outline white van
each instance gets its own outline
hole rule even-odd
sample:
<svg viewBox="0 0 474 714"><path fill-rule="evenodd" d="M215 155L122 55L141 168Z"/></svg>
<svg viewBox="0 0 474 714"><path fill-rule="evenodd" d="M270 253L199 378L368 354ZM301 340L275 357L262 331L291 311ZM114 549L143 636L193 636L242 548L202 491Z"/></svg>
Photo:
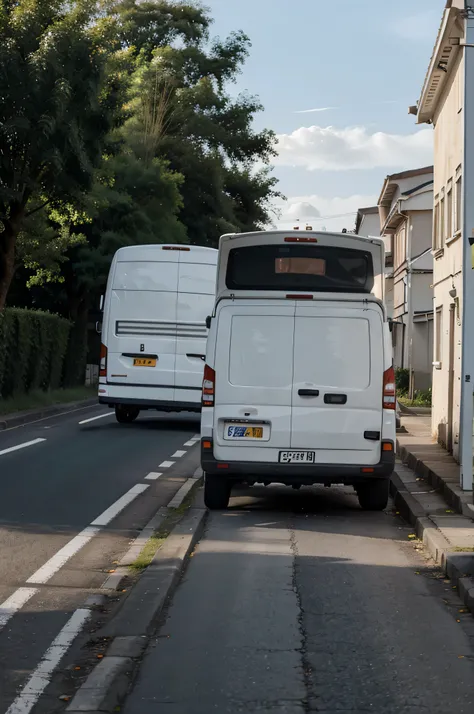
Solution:
<svg viewBox="0 0 474 714"><path fill-rule="evenodd" d="M200 411L202 382L207 335L206 318L214 307L218 250L197 246L164 244L123 247L115 255L110 269L104 305L99 386L99 402L115 408L117 420L122 423L132 422L144 408L165 411Z"/></svg>
<svg viewBox="0 0 474 714"><path fill-rule="evenodd" d="M374 293L381 295L384 259L384 242L346 234L287 231L274 231L222 236L220 244L215 308L210 321L203 385L203 406L201 418L201 462L205 477L205 502L210 509L227 507L233 483L281 483L297 487L314 484L348 484L354 486L363 509L380 510L387 505L390 475L394 469L396 428L395 391L390 332L383 302Z"/></svg>

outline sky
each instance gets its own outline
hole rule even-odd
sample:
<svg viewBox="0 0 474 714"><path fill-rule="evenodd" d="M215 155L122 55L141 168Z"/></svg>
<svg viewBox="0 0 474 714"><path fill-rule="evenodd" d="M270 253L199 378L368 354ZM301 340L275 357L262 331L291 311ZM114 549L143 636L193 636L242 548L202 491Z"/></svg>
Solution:
<svg viewBox="0 0 474 714"><path fill-rule="evenodd" d="M274 174L279 180L279 189L288 199L277 207L281 213L275 222L281 228L293 226L296 220L309 223L316 229L338 230L354 228L356 208L376 204L385 175L432 164L433 130L429 125L416 125L416 118L407 111L419 98L446 0L267 0L204 0L214 19L213 34L224 37L234 30L243 30L252 41L250 55L235 86L229 88L232 94L245 91L259 96L265 110L255 119L255 129L266 127L274 130L278 138L278 156L274 161Z"/></svg>

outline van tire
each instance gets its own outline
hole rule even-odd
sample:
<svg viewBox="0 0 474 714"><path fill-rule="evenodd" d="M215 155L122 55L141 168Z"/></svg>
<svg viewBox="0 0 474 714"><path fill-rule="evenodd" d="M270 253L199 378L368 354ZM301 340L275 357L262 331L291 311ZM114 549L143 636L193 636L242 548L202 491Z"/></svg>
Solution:
<svg viewBox="0 0 474 714"><path fill-rule="evenodd" d="M206 507L210 510L225 510L228 506L232 489L230 482L224 477L205 473L204 490L204 500Z"/></svg>
<svg viewBox="0 0 474 714"><path fill-rule="evenodd" d="M139 408L131 406L121 405L115 405L115 414L117 422L122 423L132 423L138 416L140 412Z"/></svg>
<svg viewBox="0 0 474 714"><path fill-rule="evenodd" d="M360 506L363 510L372 511L382 511L387 507L389 495L389 479L380 479L378 480L361 484L356 487L357 494Z"/></svg>

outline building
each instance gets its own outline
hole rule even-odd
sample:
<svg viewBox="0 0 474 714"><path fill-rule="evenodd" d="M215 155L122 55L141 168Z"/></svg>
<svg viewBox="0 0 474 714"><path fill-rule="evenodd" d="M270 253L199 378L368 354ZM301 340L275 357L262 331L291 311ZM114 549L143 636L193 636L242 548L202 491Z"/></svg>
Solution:
<svg viewBox="0 0 474 714"><path fill-rule="evenodd" d="M433 265L434 351L432 385L432 435L459 459L460 447L462 354L461 350L462 324L461 320L463 281L462 276L463 247L461 238L463 225L462 196L464 137L463 97L464 75L464 51L463 42L465 23L464 0L448 0L417 106L408 110L417 116L417 124L428 123L434 126L434 178Z"/></svg>
<svg viewBox="0 0 474 714"><path fill-rule="evenodd" d="M377 206L371 206L373 207L359 208L357 212L355 230L355 234L367 237L380 237L380 226L379 215Z"/></svg>
<svg viewBox="0 0 474 714"><path fill-rule="evenodd" d="M432 224L433 208L433 167L429 166L386 176L378 201L378 209L380 224L380 235L385 240L386 256L385 297L389 315L393 320L392 335L395 367L408 369L410 376L410 391L425 390L431 387L433 352L433 290Z"/></svg>

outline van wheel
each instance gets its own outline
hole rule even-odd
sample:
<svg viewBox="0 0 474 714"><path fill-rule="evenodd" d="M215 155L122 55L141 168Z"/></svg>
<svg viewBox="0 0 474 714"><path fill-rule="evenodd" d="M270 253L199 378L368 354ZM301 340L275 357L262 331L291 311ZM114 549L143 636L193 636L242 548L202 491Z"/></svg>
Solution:
<svg viewBox="0 0 474 714"><path fill-rule="evenodd" d="M381 479L376 481L361 484L356 487L357 494L360 506L363 510L374 511L379 511L383 510L387 507L389 495L389 479Z"/></svg>
<svg viewBox="0 0 474 714"><path fill-rule="evenodd" d="M119 423L132 423L138 416L140 412L139 408L135 407L128 406L122 405L115 405L115 412L116 418Z"/></svg>
<svg viewBox="0 0 474 714"><path fill-rule="evenodd" d="M204 501L207 508L211 510L225 510L228 506L232 489L230 482L224 477L211 474L205 474L204 489Z"/></svg>

